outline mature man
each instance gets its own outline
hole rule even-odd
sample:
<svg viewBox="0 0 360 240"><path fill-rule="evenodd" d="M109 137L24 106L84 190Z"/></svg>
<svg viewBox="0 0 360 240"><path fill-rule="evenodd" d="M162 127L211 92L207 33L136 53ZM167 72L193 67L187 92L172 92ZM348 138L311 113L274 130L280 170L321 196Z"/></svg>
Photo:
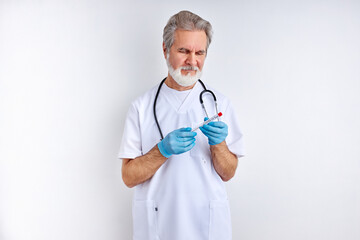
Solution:
<svg viewBox="0 0 360 240"><path fill-rule="evenodd" d="M133 239L197 240L208 239L224 240L231 239L231 224L229 207L224 182L230 180L235 174L239 157L243 156L242 135L232 106L229 101L221 94L207 87L199 80L212 36L212 28L209 22L188 11L181 11L170 18L164 29L163 38L163 51L169 70L166 80L143 95L133 102L128 112L119 157L123 159L122 176L125 183L128 187L135 187L133 206ZM213 121L201 127L200 130L192 131L193 127L204 121L205 116L211 117L219 110L224 114L220 121ZM205 112L199 101L200 94L206 108ZM205 88L212 90L202 93ZM216 95L217 106L213 103Z"/></svg>

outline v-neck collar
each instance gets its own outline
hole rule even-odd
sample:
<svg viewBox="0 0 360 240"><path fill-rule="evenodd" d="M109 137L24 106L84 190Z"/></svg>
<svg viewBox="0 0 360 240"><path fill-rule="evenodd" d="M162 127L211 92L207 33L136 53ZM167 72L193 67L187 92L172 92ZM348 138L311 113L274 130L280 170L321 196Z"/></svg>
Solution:
<svg viewBox="0 0 360 240"><path fill-rule="evenodd" d="M193 104L196 100L196 97L198 97L201 89L202 87L198 81L197 81L195 85L190 91L190 92L183 102L181 103L176 95L175 95L177 90L173 89L172 89L165 84L163 85L161 90L166 99L176 112L181 113L185 113Z"/></svg>

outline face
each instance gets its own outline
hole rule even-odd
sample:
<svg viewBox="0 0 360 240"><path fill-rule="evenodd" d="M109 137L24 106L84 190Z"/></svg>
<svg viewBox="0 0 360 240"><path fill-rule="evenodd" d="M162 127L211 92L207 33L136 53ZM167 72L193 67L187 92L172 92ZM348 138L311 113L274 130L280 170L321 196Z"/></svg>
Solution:
<svg viewBox="0 0 360 240"><path fill-rule="evenodd" d="M200 70L194 70L193 68L187 69L181 69L180 72L182 76L196 76L197 72L202 70L206 55L206 50L207 40L205 31L194 31L180 30L176 30L174 36L174 42L168 55L164 46L164 54L166 59L173 69L178 69L182 67L196 67Z"/></svg>

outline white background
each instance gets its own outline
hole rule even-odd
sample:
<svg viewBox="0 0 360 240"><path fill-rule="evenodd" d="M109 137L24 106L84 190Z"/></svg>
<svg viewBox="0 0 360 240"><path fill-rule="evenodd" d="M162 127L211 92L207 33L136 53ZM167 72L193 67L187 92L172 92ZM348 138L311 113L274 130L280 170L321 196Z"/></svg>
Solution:
<svg viewBox="0 0 360 240"><path fill-rule="evenodd" d="M212 22L215 34L205 65L203 80L229 97L236 108L245 139L247 156L240 160L236 176L227 185L232 211L234 239L249 240L344 240L360 240L360 5L359 1L238 1L234 2L204 1L200 2L188 1L71 1L12 1L0 0L0 225L0 240L102 240L131 239L132 226L131 213L132 189L126 188L121 179L121 161L116 159L120 144L126 112L131 101L159 82L168 73L162 54L162 30L170 16L186 8Z"/></svg>

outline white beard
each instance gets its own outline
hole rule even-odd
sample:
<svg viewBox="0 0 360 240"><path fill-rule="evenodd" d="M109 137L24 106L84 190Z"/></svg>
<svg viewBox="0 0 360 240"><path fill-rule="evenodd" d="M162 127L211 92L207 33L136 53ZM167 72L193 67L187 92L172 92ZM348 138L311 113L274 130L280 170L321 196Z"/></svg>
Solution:
<svg viewBox="0 0 360 240"><path fill-rule="evenodd" d="M187 66L179 67L178 69L174 70L169 61L169 55L168 55L166 60L168 68L169 73L170 75L180 86L187 87L192 85L201 77L202 73L199 69L198 67ZM182 75L181 70L195 70L196 72L196 74L192 76L191 77L191 72L186 75Z"/></svg>

